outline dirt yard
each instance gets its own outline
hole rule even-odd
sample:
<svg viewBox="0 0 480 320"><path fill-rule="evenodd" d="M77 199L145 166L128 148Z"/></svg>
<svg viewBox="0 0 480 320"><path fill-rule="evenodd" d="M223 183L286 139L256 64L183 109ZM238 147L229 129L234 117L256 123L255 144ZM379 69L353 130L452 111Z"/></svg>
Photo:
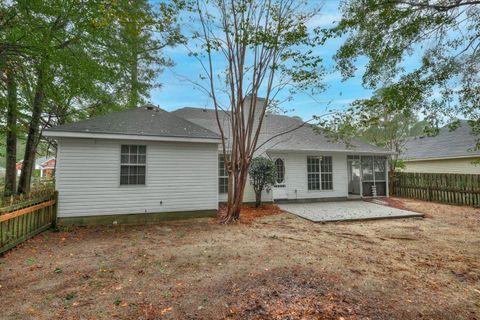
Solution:
<svg viewBox="0 0 480 320"><path fill-rule="evenodd" d="M2 307L0 317L4 319L342 319L480 319L480 210L408 200L398 200L402 206L427 214L426 219L382 220L367 222L316 224L285 213L260 217L250 222L231 226L219 226L211 218L171 222L148 226L128 226L81 228L43 233L0 258L0 299Z"/></svg>

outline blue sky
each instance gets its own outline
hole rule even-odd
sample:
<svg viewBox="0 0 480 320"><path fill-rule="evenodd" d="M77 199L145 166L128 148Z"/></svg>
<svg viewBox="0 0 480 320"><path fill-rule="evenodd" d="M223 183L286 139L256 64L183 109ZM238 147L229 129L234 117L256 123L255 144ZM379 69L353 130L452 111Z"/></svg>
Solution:
<svg viewBox="0 0 480 320"><path fill-rule="evenodd" d="M287 114L300 116L305 120L309 119L314 115L320 115L325 113L327 109L341 109L356 99L366 98L371 95L371 91L363 88L361 82L362 60L357 65L358 71L355 77L343 81L339 72L335 71L332 57L342 42L342 38L329 41L325 46L317 48L317 52L324 60L324 65L328 71L324 81L327 87L325 91L313 97L303 94L297 94L293 101L287 102L281 108L291 110ZM176 63L172 69L167 69L157 78L163 87L151 91L151 102L169 111L187 106L196 107L212 107L211 101L206 94L197 89L185 79L196 80L201 70L198 61L188 56L186 50L182 47L169 48L164 52ZM335 21L339 21L341 17L338 7L338 1L325 1L320 14L311 22L315 26L320 26L324 27L331 26Z"/></svg>

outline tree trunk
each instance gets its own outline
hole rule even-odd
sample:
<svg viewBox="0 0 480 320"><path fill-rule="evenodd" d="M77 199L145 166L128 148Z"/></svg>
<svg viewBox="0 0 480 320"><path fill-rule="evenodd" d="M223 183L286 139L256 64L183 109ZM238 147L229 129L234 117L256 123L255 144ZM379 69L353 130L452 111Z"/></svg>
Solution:
<svg viewBox="0 0 480 320"><path fill-rule="evenodd" d="M135 57L132 58L131 68L130 73L131 71L130 80L130 90L128 100L128 108L132 109L138 107L139 101L140 100L139 93L138 69L138 55L133 53L131 54Z"/></svg>
<svg viewBox="0 0 480 320"><path fill-rule="evenodd" d="M255 194L256 199L255 204L255 205L257 208L261 206L261 197L262 191L256 191Z"/></svg>
<svg viewBox="0 0 480 320"><path fill-rule="evenodd" d="M227 206L227 210L226 215L222 218L221 222L226 224L235 222L239 220L243 201L244 192L248 174L248 165L245 167L240 169L240 171L236 172L229 176L229 188L232 187L229 191L228 195Z"/></svg>
<svg viewBox="0 0 480 320"><path fill-rule="evenodd" d="M7 131L6 140L6 169L5 176L4 197L8 197L16 193L16 167L17 145L17 136L16 132L17 116L17 86L14 71L10 69L6 72L7 96L7 123L6 127Z"/></svg>
<svg viewBox="0 0 480 320"><path fill-rule="evenodd" d="M44 73L45 71L43 65L40 65L37 71L37 82L35 95L33 103L31 120L29 126L22 169L19 181L18 193L27 194L30 192L31 180L32 173L35 165L35 158L37 146L37 137L38 139L40 120L42 111L44 96Z"/></svg>

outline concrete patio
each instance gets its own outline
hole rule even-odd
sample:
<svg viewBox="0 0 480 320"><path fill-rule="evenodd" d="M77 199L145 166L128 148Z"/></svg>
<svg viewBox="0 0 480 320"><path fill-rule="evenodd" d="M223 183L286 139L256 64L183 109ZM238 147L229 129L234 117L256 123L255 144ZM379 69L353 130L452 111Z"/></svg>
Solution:
<svg viewBox="0 0 480 320"><path fill-rule="evenodd" d="M352 221L359 220L382 219L400 218L419 217L423 217L423 215L415 212L404 210L375 203L358 200L353 201L318 202L314 203L298 203L278 204L281 209L311 221L316 222Z"/></svg>

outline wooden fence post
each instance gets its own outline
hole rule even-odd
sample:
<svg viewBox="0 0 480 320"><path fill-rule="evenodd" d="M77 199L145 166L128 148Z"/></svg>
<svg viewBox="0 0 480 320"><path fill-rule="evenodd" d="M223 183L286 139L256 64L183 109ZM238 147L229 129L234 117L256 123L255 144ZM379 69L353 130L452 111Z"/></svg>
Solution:
<svg viewBox="0 0 480 320"><path fill-rule="evenodd" d="M58 191L55 191L54 194L55 205L53 207L52 227L53 229L57 229L57 221L58 203Z"/></svg>

